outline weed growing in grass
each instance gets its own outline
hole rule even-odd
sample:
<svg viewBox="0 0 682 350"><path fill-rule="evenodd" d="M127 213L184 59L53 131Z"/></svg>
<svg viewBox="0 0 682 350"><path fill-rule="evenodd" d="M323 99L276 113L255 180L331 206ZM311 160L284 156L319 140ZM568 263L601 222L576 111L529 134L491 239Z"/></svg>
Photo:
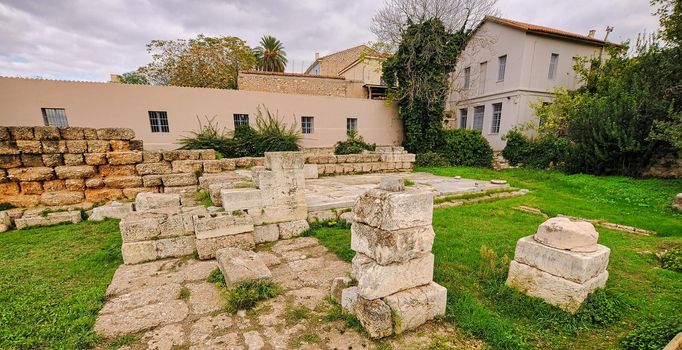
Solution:
<svg viewBox="0 0 682 350"><path fill-rule="evenodd" d="M210 194L206 191L199 191L195 193L194 198L197 202L199 202L201 206L208 207L213 206L213 203L210 197Z"/></svg>
<svg viewBox="0 0 682 350"><path fill-rule="evenodd" d="M327 311L322 317L324 321L330 322L339 321L343 321L345 327L356 331L361 334L366 334L366 332L362 326L359 320L353 315L344 311L338 303L332 298L328 298L327 301L331 304Z"/></svg>
<svg viewBox="0 0 682 350"><path fill-rule="evenodd" d="M134 335L130 334L122 336L121 336L112 341L108 346L109 349L118 349L124 346L129 345L137 341L138 337Z"/></svg>
<svg viewBox="0 0 682 350"><path fill-rule="evenodd" d="M219 287L224 288L226 287L226 283L224 277L224 276L219 268L215 268L209 275L207 281L215 284Z"/></svg>
<svg viewBox="0 0 682 350"><path fill-rule="evenodd" d="M408 179L404 179L404 185L408 187L416 185L414 184L416 183L412 180Z"/></svg>
<svg viewBox="0 0 682 350"><path fill-rule="evenodd" d="M249 281L240 283L228 290L226 295L227 299L227 311L231 313L235 313L239 310L247 310L252 308L260 301L269 299L281 294L281 287L278 285L272 282L264 280L257 280L255 281Z"/></svg>
<svg viewBox="0 0 682 350"><path fill-rule="evenodd" d="M490 249L486 245L482 245L480 249L481 259L481 264L479 267L479 277L481 281L487 284L493 284L498 285L505 282L510 262L509 256L505 255L499 259L494 250Z"/></svg>
<svg viewBox="0 0 682 350"><path fill-rule="evenodd" d="M294 323L301 320L309 318L310 314L310 310L307 308L302 306L294 307L288 306L285 310L285 318L289 324Z"/></svg>
<svg viewBox="0 0 682 350"><path fill-rule="evenodd" d="M661 266L665 269L671 270L673 271L682 272L682 247L676 247L667 250L665 254L661 258Z"/></svg>
<svg viewBox="0 0 682 350"><path fill-rule="evenodd" d="M311 333L305 333L290 342L290 346L293 348L300 348L303 343L312 344L318 344L322 341L318 334Z"/></svg>
<svg viewBox="0 0 682 350"><path fill-rule="evenodd" d="M677 333L682 332L682 320L678 317L671 318L647 322L642 323L634 330L629 333L622 339L621 344L626 350L655 350L662 349Z"/></svg>
<svg viewBox="0 0 682 350"><path fill-rule="evenodd" d="M351 228L351 224L342 219L337 220L317 220L309 224L309 228L303 232L302 232L301 236L310 236L314 233L321 229L328 228L338 229L342 229L346 230Z"/></svg>
<svg viewBox="0 0 682 350"><path fill-rule="evenodd" d="M179 299L183 300L187 300L189 299L191 294L190 290L186 287L182 287L179 294Z"/></svg>

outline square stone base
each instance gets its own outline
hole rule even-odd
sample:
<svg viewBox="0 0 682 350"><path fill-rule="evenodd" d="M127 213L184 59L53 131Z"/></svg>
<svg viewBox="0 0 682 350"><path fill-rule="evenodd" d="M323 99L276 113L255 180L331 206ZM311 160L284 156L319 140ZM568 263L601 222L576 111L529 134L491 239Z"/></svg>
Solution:
<svg viewBox="0 0 682 350"><path fill-rule="evenodd" d="M134 264L161 259L173 257L180 257L193 254L195 247L195 238L193 234L187 236L183 236L161 239L136 242L126 243L122 243L122 253L124 264Z"/></svg>
<svg viewBox="0 0 682 350"><path fill-rule="evenodd" d="M384 265L380 265L375 261L363 254L357 253L352 262L352 272L353 276L358 282L358 292L359 296L371 300L381 298L403 290L428 284L432 281L434 262L434 255L430 253L418 258L413 259L403 263Z"/></svg>
<svg viewBox="0 0 682 350"><path fill-rule="evenodd" d="M409 289L388 296L382 299L388 304L392 312L394 331L397 335L407 330L416 328L430 320L445 314L447 295L447 289L433 282L428 285Z"/></svg>
<svg viewBox="0 0 682 350"><path fill-rule="evenodd" d="M605 270L596 276L582 283L577 283L548 273L531 266L515 261L511 261L508 277L506 284L510 287L518 291L527 295L540 298L551 304L571 313L575 313L590 293L599 288L604 287L608 278L608 271Z"/></svg>
<svg viewBox="0 0 682 350"><path fill-rule="evenodd" d="M219 236L211 236L203 237L197 233L196 246L197 251L200 259L210 259L214 258L217 251L224 248L239 248L245 250L251 250L255 248L255 244L252 232L247 233Z"/></svg>

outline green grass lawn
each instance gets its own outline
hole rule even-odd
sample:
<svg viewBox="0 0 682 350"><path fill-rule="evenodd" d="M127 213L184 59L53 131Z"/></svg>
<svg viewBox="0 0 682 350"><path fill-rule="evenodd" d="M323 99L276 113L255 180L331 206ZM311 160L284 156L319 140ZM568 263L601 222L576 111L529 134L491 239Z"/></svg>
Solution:
<svg viewBox="0 0 682 350"><path fill-rule="evenodd" d="M444 168L440 169L424 169L440 175L486 179L499 178L508 180L512 186L531 189L530 194L494 202L434 210L433 225L437 235L433 249L436 258L434 280L448 288L447 319L497 349L604 349L619 348L619 340L643 321L679 317L682 307L682 274L660 268L654 253L663 247L682 244L682 215L673 213L669 205L675 193L682 192L682 180L637 180L620 177L596 177L584 175L567 175L550 171L516 169L499 172L473 168ZM481 246L486 245L501 257L505 255L512 259L516 242L521 237L533 234L544 219L540 216L512 209L520 204L539 208L552 216L558 213L608 221L658 231L658 236L642 236L599 228L600 236L599 242L611 248L609 268L610 275L606 290L594 297L573 317L538 300L513 292L503 285L508 266L497 259L499 272L481 270L492 260L481 256ZM321 228L312 233L347 262L352 258L349 229Z"/></svg>
<svg viewBox="0 0 682 350"><path fill-rule="evenodd" d="M86 222L74 225L63 225L0 233L0 349L76 349L92 347L98 340L92 329L96 316L103 303L106 289L116 268L122 263L120 250L121 242L117 221L109 220L99 223Z"/></svg>

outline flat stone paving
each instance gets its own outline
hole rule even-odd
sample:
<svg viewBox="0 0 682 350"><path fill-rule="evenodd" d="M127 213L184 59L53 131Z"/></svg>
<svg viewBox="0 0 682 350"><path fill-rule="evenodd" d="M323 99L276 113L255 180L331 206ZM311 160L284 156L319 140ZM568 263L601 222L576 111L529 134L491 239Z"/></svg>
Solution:
<svg viewBox="0 0 682 350"><path fill-rule="evenodd" d="M370 349L374 349L382 344L371 340L344 326L342 321L325 321L323 317L331 305L326 299L333 278L348 275L351 265L340 260L311 236L280 241L271 246L262 246L257 249L258 253L271 269L274 281L282 286L284 292L275 298L262 302L253 310L231 314L224 311L225 301L221 290L206 279L217 266L216 260L171 259L136 265L120 265L107 291L108 298L96 321L95 330L107 339L99 347L103 349L112 341L124 335L135 334L136 340L120 349ZM451 324L433 321L416 330L385 340L394 349L419 349L434 344L460 349L481 349L484 343L466 336ZM291 309L301 307L308 309L308 316L302 319L291 318ZM180 294L184 287L190 291L188 298L181 299Z"/></svg>
<svg viewBox="0 0 682 350"><path fill-rule="evenodd" d="M478 192L493 189L510 187L506 185L496 185L484 180L462 179L434 175L429 173L415 172L398 172L400 173L380 174L345 175L306 180L306 199L309 211L318 211L343 208L350 208L358 197L368 190L377 186L382 176L389 175L411 180L415 183L415 188L433 191L435 196L449 195L470 192Z"/></svg>

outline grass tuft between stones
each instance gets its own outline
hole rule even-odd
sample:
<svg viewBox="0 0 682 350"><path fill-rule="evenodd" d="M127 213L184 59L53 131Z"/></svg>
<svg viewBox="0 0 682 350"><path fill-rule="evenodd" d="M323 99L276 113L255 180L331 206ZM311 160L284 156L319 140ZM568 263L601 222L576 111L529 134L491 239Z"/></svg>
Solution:
<svg viewBox="0 0 682 350"><path fill-rule="evenodd" d="M189 299L191 294L190 290L186 287L182 287L179 294L179 299L183 300L187 300Z"/></svg>
<svg viewBox="0 0 682 350"><path fill-rule="evenodd" d="M240 310L248 310L254 308L259 301L267 300L281 294L281 287L273 282L265 280L257 280L255 281L248 281L237 284L232 288L226 291L227 306L226 307L227 311L231 313L235 313Z"/></svg>

